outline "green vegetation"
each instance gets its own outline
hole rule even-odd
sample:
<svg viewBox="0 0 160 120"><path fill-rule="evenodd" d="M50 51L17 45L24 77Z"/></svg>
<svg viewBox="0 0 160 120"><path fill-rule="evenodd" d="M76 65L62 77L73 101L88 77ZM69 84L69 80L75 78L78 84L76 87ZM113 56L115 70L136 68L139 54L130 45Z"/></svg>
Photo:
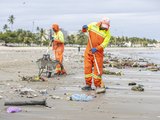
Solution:
<svg viewBox="0 0 160 120"><path fill-rule="evenodd" d="M116 37L112 36L110 41L110 45L115 46L125 47L125 43L129 43L132 45L130 46L139 45L143 47L147 47L148 44L155 44L153 43L157 44L155 43L159 42L153 39L142 38L134 37L123 37L125 36L120 37Z"/></svg>
<svg viewBox="0 0 160 120"><path fill-rule="evenodd" d="M6 46L8 42L9 43L24 44L30 46L33 44L40 45L38 46L49 45L47 44L51 41L47 40L50 39L46 37L47 35L46 31L42 28L38 27L36 29L37 32L36 33L32 33L31 31L22 30L24 29L13 30L13 26L15 19L16 18L12 15L8 17L8 22L11 26L11 30L7 24L6 23L3 27L3 32L0 32L0 39L2 42L3 40ZM149 44L155 44L158 42L155 40L145 38L131 37L123 37L125 36L120 37L116 37L112 36L110 42L109 46L127 47L126 43L129 43L132 48L133 45L133 47L137 45L142 46L140 47L145 47ZM82 31L80 30L75 34L68 35L67 31L66 31L63 29L61 29L64 34L65 40L65 44L69 44L71 45L75 44L82 45L86 45L88 40L88 38L86 34L82 33Z"/></svg>
<svg viewBox="0 0 160 120"><path fill-rule="evenodd" d="M30 46L32 45L30 44L43 45L48 45L49 41L50 40L42 40L42 37L44 33L43 28L42 30L41 28L39 33L32 33L32 32L20 29L19 29L15 31L13 31L7 30L7 31L3 33L1 31L0 34L0 39L2 42L3 40L5 44L7 47L7 43L13 43L22 44L22 43L27 45Z"/></svg>
<svg viewBox="0 0 160 120"><path fill-rule="evenodd" d="M47 45L49 43L49 39L48 41L46 37L45 39L45 32L43 28L39 29L37 33L32 33L32 32L20 29L19 29L15 31L8 30L8 26L7 28L6 24L4 28L5 32L0 32L0 40L5 42L5 45L7 45L7 43L23 43L28 45L29 47L31 44L35 44L43 46L43 45ZM125 43L129 43L130 41L131 46L138 45L142 46L143 47L147 47L148 44L155 44L158 42L155 40L143 38L131 37L116 37L112 36L110 42L110 46L112 46L125 47ZM87 43L88 38L86 34L85 34L80 31L79 30L77 34L66 35L65 44L69 44L72 45L76 44L81 45L86 45Z"/></svg>
<svg viewBox="0 0 160 120"><path fill-rule="evenodd" d="M112 46L123 47L128 47L124 44L129 43L131 44L131 47L137 45L139 45L143 47L147 47L148 44L155 44L153 43L157 44L155 43L159 42L153 39L142 38L134 37L123 37L125 36L120 37L116 37L112 36L110 40L110 44L108 45ZM78 33L73 35L73 34L67 36L66 43L67 44L69 44L74 45L72 44L86 45L87 43L88 38L86 34L85 34L80 31Z"/></svg>
<svg viewBox="0 0 160 120"><path fill-rule="evenodd" d="M71 45L75 44L82 45L86 45L87 44L87 40L88 38L86 34L82 33L82 32L80 29L77 34L75 34L67 35L66 40L66 44L71 44Z"/></svg>

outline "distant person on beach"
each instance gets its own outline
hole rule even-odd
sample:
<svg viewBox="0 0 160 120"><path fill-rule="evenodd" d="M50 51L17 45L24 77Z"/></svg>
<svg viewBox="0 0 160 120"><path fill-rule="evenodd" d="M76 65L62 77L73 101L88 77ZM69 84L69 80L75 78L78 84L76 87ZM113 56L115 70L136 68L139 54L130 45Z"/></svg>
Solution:
<svg viewBox="0 0 160 120"><path fill-rule="evenodd" d="M59 26L58 24L54 24L53 23L52 28L54 32L52 40L53 41L52 44L52 48L54 52L55 58L57 60L62 64L63 60L64 44L64 36L62 32L60 31ZM64 68L63 69L59 63L56 67L56 73L54 74L58 75L62 75L67 73L66 72Z"/></svg>
<svg viewBox="0 0 160 120"><path fill-rule="evenodd" d="M94 80L94 84L96 88L96 93L105 93L106 89L105 90L105 86L102 80L103 64L103 52L105 48L108 44L110 40L110 36L111 38L109 27L110 29L110 20L107 18L105 18L98 22L94 22L88 25L84 25L82 28L82 32L88 32L88 41L87 46L85 51L84 60L84 66L85 80L86 84L83 88L82 86L82 90L92 90L91 85L92 87L92 76ZM92 70L92 66L95 69L93 70ZM92 72L93 71L93 74Z"/></svg>

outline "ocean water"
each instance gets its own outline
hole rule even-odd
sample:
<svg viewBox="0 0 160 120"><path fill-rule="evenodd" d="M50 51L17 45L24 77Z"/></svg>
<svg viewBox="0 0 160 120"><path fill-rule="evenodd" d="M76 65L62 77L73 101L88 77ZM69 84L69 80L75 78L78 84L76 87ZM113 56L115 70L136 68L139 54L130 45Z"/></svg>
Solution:
<svg viewBox="0 0 160 120"><path fill-rule="evenodd" d="M149 60L154 62L155 63L160 64L160 51L157 51L145 52L146 51L137 53L137 55L142 57L145 58L149 59Z"/></svg>

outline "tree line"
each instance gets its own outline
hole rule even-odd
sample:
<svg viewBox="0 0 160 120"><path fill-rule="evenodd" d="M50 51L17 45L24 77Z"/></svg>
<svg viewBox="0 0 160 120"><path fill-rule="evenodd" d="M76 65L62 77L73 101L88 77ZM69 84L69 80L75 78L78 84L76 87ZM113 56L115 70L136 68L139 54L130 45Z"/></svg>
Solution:
<svg viewBox="0 0 160 120"><path fill-rule="evenodd" d="M147 47L147 45L152 44L157 44L158 42L157 40L153 39L142 38L134 37L128 37L124 36L120 37L111 36L111 37L110 41L109 46L126 47L125 45L126 43L130 43L131 45L131 47L135 45L139 45L143 47ZM66 43L69 44L73 44L86 45L88 40L88 39L87 35L83 33L80 31L79 30L78 34L72 34L67 36Z"/></svg>
<svg viewBox="0 0 160 120"><path fill-rule="evenodd" d="M25 44L29 46L32 44L41 45L41 46L46 45L48 45L50 41L49 38L46 37L46 31L42 28L38 27L36 28L36 32L34 33L28 30L19 29L17 30L13 30L13 26L15 19L15 18L12 14L10 17L9 15L8 21L9 25L5 24L3 27L3 32L0 32L0 40L5 42L5 45L7 45L7 43L21 43ZM131 43L131 46L134 45L138 44L144 47L145 47L149 44L155 44L159 41L152 39L143 38L133 37L125 37L127 36L118 37L112 36L110 42L109 46L117 46L121 47L125 45L125 43ZM65 44L73 45L75 44L82 45L86 45L88 40L88 36L85 34L80 30L77 33L73 34L68 34L68 32L63 29L61 29L64 34L65 38ZM10 28L9 26L10 24Z"/></svg>

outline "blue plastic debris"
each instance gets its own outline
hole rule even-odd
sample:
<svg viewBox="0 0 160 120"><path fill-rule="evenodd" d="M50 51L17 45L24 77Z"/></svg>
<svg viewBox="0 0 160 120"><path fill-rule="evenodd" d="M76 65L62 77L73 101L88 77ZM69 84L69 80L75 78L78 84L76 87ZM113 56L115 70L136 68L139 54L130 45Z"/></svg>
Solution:
<svg viewBox="0 0 160 120"><path fill-rule="evenodd" d="M88 95L84 94L73 94L70 98L71 100L76 101L82 101L87 102L93 100L93 96Z"/></svg>

